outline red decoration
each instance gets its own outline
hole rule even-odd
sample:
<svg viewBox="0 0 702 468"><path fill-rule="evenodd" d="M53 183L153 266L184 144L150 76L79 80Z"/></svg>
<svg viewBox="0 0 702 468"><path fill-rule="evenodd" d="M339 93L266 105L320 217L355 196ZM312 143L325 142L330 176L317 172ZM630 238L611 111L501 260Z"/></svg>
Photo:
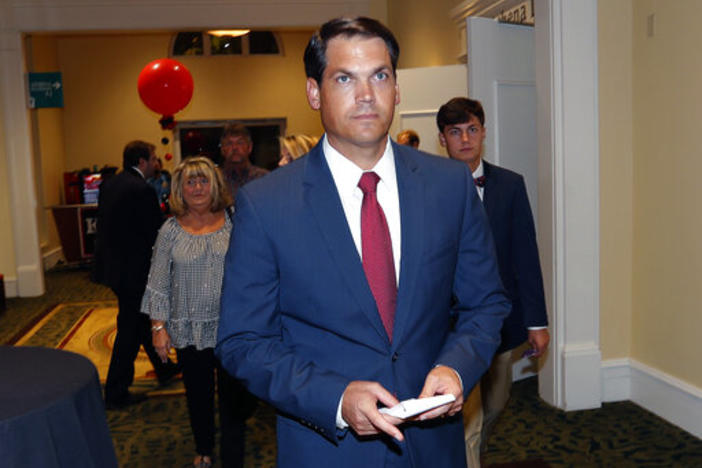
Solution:
<svg viewBox="0 0 702 468"><path fill-rule="evenodd" d="M159 121L160 124L162 129L166 129L170 130L174 128L175 128L176 122L173 116L171 115L166 116L164 115Z"/></svg>
<svg viewBox="0 0 702 468"><path fill-rule="evenodd" d="M165 157L166 161L171 161L173 159L173 155L170 153L166 153L164 157Z"/></svg>
<svg viewBox="0 0 702 468"><path fill-rule="evenodd" d="M141 99L148 108L155 112L164 115L161 120L162 128L173 128L175 123L173 115L184 108L190 102L193 92L193 79L186 67L176 60L170 59L159 59L151 62L144 67L138 76L138 91Z"/></svg>

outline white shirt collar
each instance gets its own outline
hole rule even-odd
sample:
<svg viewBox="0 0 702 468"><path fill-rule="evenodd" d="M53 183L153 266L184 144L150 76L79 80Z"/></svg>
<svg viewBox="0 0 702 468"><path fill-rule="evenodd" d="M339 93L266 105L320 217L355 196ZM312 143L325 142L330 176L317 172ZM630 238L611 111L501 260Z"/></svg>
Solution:
<svg viewBox="0 0 702 468"><path fill-rule="evenodd" d="M473 173L472 171L472 175L474 179L480 177L484 175L484 167L483 162L481 157L479 165Z"/></svg>
<svg viewBox="0 0 702 468"><path fill-rule="evenodd" d="M142 177L144 179L146 179L142 171L136 166L132 166L132 170L133 169L139 173Z"/></svg>
<svg viewBox="0 0 702 468"><path fill-rule="evenodd" d="M338 191L345 194L353 193L357 189L361 197L363 195L357 185L364 171L349 159L344 156L329 143L326 134L323 136L323 147L324 155L331 172ZM396 174L392 146L389 138L387 138L386 146L383 154L371 171L375 172L380 178L379 184L383 184L387 189L393 192L397 192Z"/></svg>

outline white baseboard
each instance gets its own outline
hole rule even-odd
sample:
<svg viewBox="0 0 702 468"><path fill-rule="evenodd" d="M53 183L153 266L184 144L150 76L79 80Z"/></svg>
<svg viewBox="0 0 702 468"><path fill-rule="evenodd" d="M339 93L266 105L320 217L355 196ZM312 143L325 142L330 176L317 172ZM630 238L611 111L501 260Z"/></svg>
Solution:
<svg viewBox="0 0 702 468"><path fill-rule="evenodd" d="M631 361L627 358L615 359L604 361L602 363L601 379L602 383L602 402L609 402L631 400Z"/></svg>
<svg viewBox="0 0 702 468"><path fill-rule="evenodd" d="M630 400L698 438L702 438L702 389L694 386L670 375L631 359L616 359L602 362L602 395L603 401L613 401Z"/></svg>
<svg viewBox="0 0 702 468"><path fill-rule="evenodd" d="M45 290L44 277L42 268L44 267L38 263L33 264L19 265L16 269L17 279L16 288L18 297L35 297L44 294Z"/></svg>
<svg viewBox="0 0 702 468"><path fill-rule="evenodd" d="M5 297L7 298L18 297L17 285L17 281L16 277L12 277L4 276L4 281Z"/></svg>
<svg viewBox="0 0 702 468"><path fill-rule="evenodd" d="M57 247L42 253L43 261L43 265L44 271L47 271L54 267L56 264L63 260L63 253L61 247Z"/></svg>
<svg viewBox="0 0 702 468"><path fill-rule="evenodd" d="M562 352L563 358L563 375L564 395L567 395L564 409L567 411L597 408L601 406L601 354L597 342L585 342L573 343L566 346Z"/></svg>

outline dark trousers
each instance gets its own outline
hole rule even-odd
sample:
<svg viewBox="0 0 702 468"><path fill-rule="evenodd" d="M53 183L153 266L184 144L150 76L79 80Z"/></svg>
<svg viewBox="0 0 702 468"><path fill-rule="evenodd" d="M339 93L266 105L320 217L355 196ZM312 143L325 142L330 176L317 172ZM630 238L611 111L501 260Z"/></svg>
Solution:
<svg viewBox="0 0 702 468"><path fill-rule="evenodd" d="M196 448L196 453L200 455L212 456L214 447L215 428L214 407L215 373L215 360L212 348L197 350L193 345L180 349L176 349L178 361L182 366L183 380L186 392L186 398L191 427L194 437Z"/></svg>
<svg viewBox="0 0 702 468"><path fill-rule="evenodd" d="M241 383L226 372L218 362L217 366L218 372L218 390L220 425L221 430L220 449L222 468L241 468L244 464L245 434L246 421L253 413L257 404L257 400Z"/></svg>
<svg viewBox="0 0 702 468"><path fill-rule="evenodd" d="M215 374L217 379L220 425L221 432L220 445L221 466L228 468L243 468L244 460L246 420L252 415L257 403L256 399L245 389L243 385L223 370L214 356L212 348L197 350L193 345L177 350L178 361L182 366L186 397L192 431L194 436L197 454L211 456L214 444L214 400Z"/></svg>
<svg viewBox="0 0 702 468"><path fill-rule="evenodd" d="M148 316L140 312L142 294L119 293L115 291L118 298L119 311L117 318L117 332L113 348L105 386L105 400L112 403L118 403L127 398L129 386L132 384L134 376L134 362L137 356L140 346L143 346L152 365L158 376L166 375L170 366L174 366L172 362L162 363L153 346L150 325L150 320Z"/></svg>

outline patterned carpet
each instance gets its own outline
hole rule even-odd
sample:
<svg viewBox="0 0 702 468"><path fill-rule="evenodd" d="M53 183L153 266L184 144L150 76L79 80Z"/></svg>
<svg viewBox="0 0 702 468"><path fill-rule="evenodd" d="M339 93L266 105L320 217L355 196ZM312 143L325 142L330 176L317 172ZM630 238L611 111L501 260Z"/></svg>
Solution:
<svg viewBox="0 0 702 468"><path fill-rule="evenodd" d="M30 329L13 343L16 346L44 346L55 343L54 347L82 355L90 359L97 369L100 381L104 385L109 367L116 331L117 301L98 301L60 304L49 311ZM158 386L156 379L156 375L145 351L141 349L134 363L135 369L133 391L147 393L151 396L182 394L185 390L181 381L175 381L166 386ZM176 360L175 350L171 350L171 359Z"/></svg>
<svg viewBox="0 0 702 468"><path fill-rule="evenodd" d="M600 409L565 413L549 406L538 398L536 378L515 382L512 398L497 425L484 457L484 466L495 468L588 467L702 467L702 440L696 438L630 402L608 403ZM106 412L120 467L191 467L194 446L188 420L184 396L157 396L125 410ZM87 272L81 270L49 272L46 277L47 293L39 298L7 299L7 311L0 312L0 343L7 344L26 334L39 319L59 304L65 304L59 321L33 336L26 345L56 346L84 311L86 302L110 302L116 300L109 289L90 283ZM248 424L246 458L246 467L273 467L275 458L274 411L267 405L261 403Z"/></svg>

